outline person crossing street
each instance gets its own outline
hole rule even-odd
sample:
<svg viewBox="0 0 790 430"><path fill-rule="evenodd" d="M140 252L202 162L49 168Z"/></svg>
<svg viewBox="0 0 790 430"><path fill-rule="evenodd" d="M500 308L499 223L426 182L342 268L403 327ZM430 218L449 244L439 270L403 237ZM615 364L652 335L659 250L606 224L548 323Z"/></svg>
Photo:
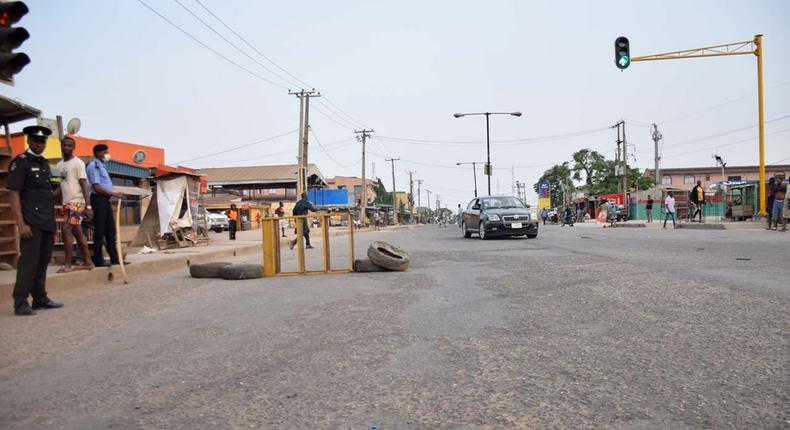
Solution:
<svg viewBox="0 0 790 430"><path fill-rule="evenodd" d="M307 194L303 192L299 201L295 205L292 212L292 216L303 216L308 214L308 212L316 212L318 211L308 199ZM302 233L305 240L305 249L312 249L313 247L310 242L309 229L309 223L306 217L301 219L303 232ZM296 238L289 241L289 248L293 249L297 242Z"/></svg>
<svg viewBox="0 0 790 430"><path fill-rule="evenodd" d="M13 290L14 310L16 315L22 316L35 315L35 309L53 309L63 307L62 303L55 302L48 297L46 289L47 267L53 251L56 228L54 209L54 196L50 179L50 164L43 156L47 139L52 133L50 129L40 126L28 126L23 129L23 133L27 136L28 150L14 158L9 166L6 186L10 192L10 204L19 232L19 257L17 265L16 282ZM26 300L32 295L32 305Z"/></svg>
<svg viewBox="0 0 790 430"><path fill-rule="evenodd" d="M695 187L692 190L690 194L690 199L695 205L696 211L690 216L692 222L699 213L699 223L704 223L703 215L704 215L705 196L704 189L702 186L702 181L698 180Z"/></svg>

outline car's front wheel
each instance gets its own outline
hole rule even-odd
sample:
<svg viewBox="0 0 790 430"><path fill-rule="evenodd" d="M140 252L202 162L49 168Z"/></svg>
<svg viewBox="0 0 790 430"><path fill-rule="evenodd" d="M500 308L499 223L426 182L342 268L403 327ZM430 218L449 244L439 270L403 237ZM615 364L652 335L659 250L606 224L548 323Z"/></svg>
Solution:
<svg viewBox="0 0 790 430"><path fill-rule="evenodd" d="M533 239L536 238L538 234L536 233L532 234L528 234L525 236L529 239Z"/></svg>
<svg viewBox="0 0 790 430"><path fill-rule="evenodd" d="M471 231L470 233L467 229L466 223L462 221L461 225L462 233L464 238L470 238L471 236Z"/></svg>
<svg viewBox="0 0 790 430"><path fill-rule="evenodd" d="M487 238L485 230L485 226L483 221L482 220L479 224L479 235L480 239L484 240L488 239Z"/></svg>

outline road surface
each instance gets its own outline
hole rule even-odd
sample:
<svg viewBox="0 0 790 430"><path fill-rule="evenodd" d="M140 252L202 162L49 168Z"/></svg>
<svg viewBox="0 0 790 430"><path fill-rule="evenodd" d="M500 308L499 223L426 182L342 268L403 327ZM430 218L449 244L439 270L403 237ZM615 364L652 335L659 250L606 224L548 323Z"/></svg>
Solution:
<svg viewBox="0 0 790 430"><path fill-rule="evenodd" d="M0 429L211 428L419 428L790 428L790 234L761 231L602 229L579 225L542 227L538 239L493 240L461 239L459 229L430 227L358 235L357 252L361 255L372 238L387 240L410 251L414 263L408 272L296 277L243 281L193 280L182 270L136 279L129 284L79 288L57 295L67 306L28 318L14 317L11 309L0 309ZM344 250L342 236L334 249ZM255 255L238 261L260 261Z"/></svg>

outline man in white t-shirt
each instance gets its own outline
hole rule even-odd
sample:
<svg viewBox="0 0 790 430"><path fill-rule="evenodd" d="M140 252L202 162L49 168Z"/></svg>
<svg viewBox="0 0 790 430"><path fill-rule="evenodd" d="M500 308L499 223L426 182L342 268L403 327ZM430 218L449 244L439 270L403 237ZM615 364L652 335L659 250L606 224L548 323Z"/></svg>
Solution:
<svg viewBox="0 0 790 430"><path fill-rule="evenodd" d="M81 224L84 216L91 217L92 211L90 204L86 204L90 199L85 163L73 154L76 144L74 138L67 136L61 140L61 148L63 159L58 163L56 168L61 179L60 186L55 192L56 196L61 194L65 216L65 222L63 228L63 236L65 256L64 266L59 269L59 273L72 272L73 233L85 261L75 269L82 270L89 270L95 268L91 261L86 239L82 231Z"/></svg>
<svg viewBox="0 0 790 430"><path fill-rule="evenodd" d="M673 223L673 228L677 228L676 226L675 211L675 200L672 195L668 194L664 201L665 211L665 217L663 227L665 230L667 221L671 216Z"/></svg>

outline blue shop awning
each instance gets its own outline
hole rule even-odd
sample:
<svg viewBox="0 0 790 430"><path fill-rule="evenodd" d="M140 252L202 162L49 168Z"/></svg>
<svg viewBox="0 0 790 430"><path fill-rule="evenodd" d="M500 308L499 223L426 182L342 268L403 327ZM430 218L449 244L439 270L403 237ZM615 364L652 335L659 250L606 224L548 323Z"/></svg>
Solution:
<svg viewBox="0 0 790 430"><path fill-rule="evenodd" d="M140 179L148 178L152 177L150 169L111 160L105 163L105 166L108 172L112 176L122 176Z"/></svg>

